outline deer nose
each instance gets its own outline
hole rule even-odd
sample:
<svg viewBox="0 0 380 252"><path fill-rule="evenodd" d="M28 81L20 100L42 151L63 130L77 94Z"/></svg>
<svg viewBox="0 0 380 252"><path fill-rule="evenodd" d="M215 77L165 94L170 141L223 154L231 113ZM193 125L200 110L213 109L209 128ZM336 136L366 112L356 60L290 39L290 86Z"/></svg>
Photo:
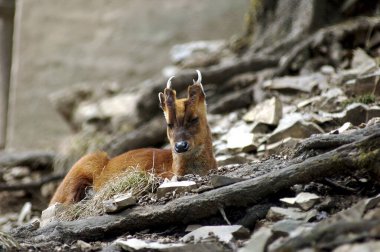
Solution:
<svg viewBox="0 0 380 252"><path fill-rule="evenodd" d="M189 149L189 145L187 141L179 141L181 142L176 142L175 145L175 150L177 153L181 153L185 152Z"/></svg>

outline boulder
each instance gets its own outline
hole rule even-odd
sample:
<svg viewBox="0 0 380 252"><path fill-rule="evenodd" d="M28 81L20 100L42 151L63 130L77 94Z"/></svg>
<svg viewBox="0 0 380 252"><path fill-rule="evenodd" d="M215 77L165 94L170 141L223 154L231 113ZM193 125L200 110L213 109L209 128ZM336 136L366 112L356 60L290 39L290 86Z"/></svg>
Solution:
<svg viewBox="0 0 380 252"><path fill-rule="evenodd" d="M266 100L261 103L258 104L254 107L247 113L243 116L243 120L247 121L248 122L260 122L266 124L273 125L277 125L279 122L282 116L282 104L279 98L275 97Z"/></svg>
<svg viewBox="0 0 380 252"><path fill-rule="evenodd" d="M323 129L322 129L316 124L312 122L308 122L304 120L302 115L294 113L287 116L280 120L278 127L274 131L268 138L267 142L269 144L277 142L289 137L294 138L306 138L314 134L324 133Z"/></svg>

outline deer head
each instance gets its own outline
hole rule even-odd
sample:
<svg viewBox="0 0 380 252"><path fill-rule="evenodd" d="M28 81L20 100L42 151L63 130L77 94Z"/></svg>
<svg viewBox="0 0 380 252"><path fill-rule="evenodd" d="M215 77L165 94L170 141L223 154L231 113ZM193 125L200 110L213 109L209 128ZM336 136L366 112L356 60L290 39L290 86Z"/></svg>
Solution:
<svg viewBox="0 0 380 252"><path fill-rule="evenodd" d="M181 175L181 173L193 173L202 174L215 167L214 157L212 151L212 146L211 135L207 120L206 104L205 100L206 96L203 87L201 83L202 79L201 73L197 69L198 79L193 84L188 86L187 98L176 99L176 91L172 89L171 81L174 76L169 79L163 93L161 91L159 94L160 105L164 113L167 124L167 135L172 149L173 159L173 164L174 172ZM211 165L208 159L212 159ZM199 159L200 163L198 164L196 159Z"/></svg>

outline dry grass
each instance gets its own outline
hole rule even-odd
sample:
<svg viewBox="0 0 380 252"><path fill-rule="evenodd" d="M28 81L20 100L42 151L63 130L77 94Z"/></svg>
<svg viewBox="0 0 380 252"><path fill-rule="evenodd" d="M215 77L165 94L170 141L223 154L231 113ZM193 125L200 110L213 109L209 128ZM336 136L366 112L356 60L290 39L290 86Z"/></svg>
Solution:
<svg viewBox="0 0 380 252"><path fill-rule="evenodd" d="M118 194L131 192L134 196L138 197L155 191L159 183L159 178L155 177L155 175L141 171L138 167L132 167L121 175L111 180L99 191L90 199L82 201L64 208L58 215L58 219L70 221L91 216L102 215L104 211L102 202L109 199Z"/></svg>

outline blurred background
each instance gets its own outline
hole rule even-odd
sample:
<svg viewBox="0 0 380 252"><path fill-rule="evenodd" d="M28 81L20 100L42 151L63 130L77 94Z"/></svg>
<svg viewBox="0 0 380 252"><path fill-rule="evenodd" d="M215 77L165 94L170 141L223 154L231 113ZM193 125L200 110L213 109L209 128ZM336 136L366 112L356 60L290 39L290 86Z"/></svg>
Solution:
<svg viewBox="0 0 380 252"><path fill-rule="evenodd" d="M130 89L136 87L142 88L145 79L153 79L161 75L163 68L170 63L170 50L174 45L194 40L223 40L242 32L245 11L249 5L249 0L208 0L196 2L187 0L159 0L153 2L149 0L96 0L92 1L80 0L52 0L15 1L1 0L2 16L1 34L3 43L2 48L2 68L3 86L9 82L11 92L6 147L12 150L27 150L34 149L57 150L61 140L70 133L70 127L55 110L49 97L54 92L74 86L85 85L97 88L103 85L110 85L117 89ZM5 145L5 112L1 112L1 120L3 124L0 145ZM12 65L12 72L10 82L8 74ZM7 93L7 88L3 87L2 94ZM6 100L2 99L2 108ZM13 54L9 53L13 46Z"/></svg>
<svg viewBox="0 0 380 252"><path fill-rule="evenodd" d="M13 228L40 218L41 211L46 208L51 196L73 162L88 152L104 150L112 157L129 150L144 147L167 147L165 122L158 104L157 93L163 90L169 76L176 75L172 82L179 96L184 96L188 86L196 76L195 68L202 72L204 86L207 96L208 119L213 137L214 152L219 168L228 168L251 164L269 157L288 159L300 142L314 134L329 133L339 134L348 130L362 128L380 121L380 1L368 0L208 0L199 1L183 0L0 0L0 203L0 231L9 231Z"/></svg>

